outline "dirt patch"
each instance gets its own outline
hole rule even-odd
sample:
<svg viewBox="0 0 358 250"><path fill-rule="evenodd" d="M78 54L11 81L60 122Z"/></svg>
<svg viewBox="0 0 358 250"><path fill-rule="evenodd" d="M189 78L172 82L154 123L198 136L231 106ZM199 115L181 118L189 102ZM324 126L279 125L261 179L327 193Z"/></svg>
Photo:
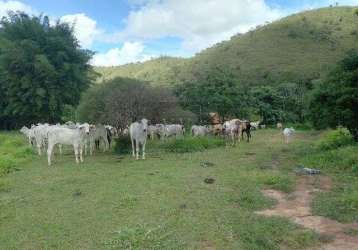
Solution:
<svg viewBox="0 0 358 250"><path fill-rule="evenodd" d="M204 241L203 240L201 249L206 250L216 250L216 249L213 243L209 241Z"/></svg>
<svg viewBox="0 0 358 250"><path fill-rule="evenodd" d="M331 178L324 176L300 176L297 180L295 192L289 195L279 191L270 189L262 191L266 196L277 200L278 204L274 208L256 212L258 214L269 216L282 216L290 219L296 223L306 228L312 229L321 234L332 238L332 241L323 244L322 248L317 249L334 250L358 250L358 237L344 233L348 230L358 230L358 223L345 224L320 216L312 215L311 207L310 206L315 192L328 191L332 186Z"/></svg>

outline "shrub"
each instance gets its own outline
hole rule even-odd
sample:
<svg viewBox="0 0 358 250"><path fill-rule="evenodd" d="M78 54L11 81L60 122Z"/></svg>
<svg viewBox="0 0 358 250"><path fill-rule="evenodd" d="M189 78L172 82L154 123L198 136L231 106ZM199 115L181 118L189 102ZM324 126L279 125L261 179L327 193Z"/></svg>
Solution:
<svg viewBox="0 0 358 250"><path fill-rule="evenodd" d="M324 150L326 150L338 148L344 146L350 145L354 143L354 141L350 133L347 129L341 128L336 129L338 130L334 130L329 132L325 135L323 139L321 139L318 143L318 148Z"/></svg>
<svg viewBox="0 0 358 250"><path fill-rule="evenodd" d="M200 151L207 149L223 146L225 145L225 141L221 139L212 137L186 137L182 138L176 139L171 139L160 144L158 148L162 149L167 152L176 153L184 153Z"/></svg>
<svg viewBox="0 0 358 250"><path fill-rule="evenodd" d="M131 141L129 136L119 136L119 137L115 139L115 143L114 150L116 154L127 154L131 153Z"/></svg>

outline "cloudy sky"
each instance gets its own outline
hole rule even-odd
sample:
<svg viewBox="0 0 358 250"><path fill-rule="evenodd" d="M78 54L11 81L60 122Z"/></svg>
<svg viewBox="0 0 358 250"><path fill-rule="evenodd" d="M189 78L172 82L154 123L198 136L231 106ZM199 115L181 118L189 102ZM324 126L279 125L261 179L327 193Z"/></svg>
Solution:
<svg viewBox="0 0 358 250"><path fill-rule="evenodd" d="M105 66L120 65L132 62L143 61L163 55L189 57L203 49L223 40L228 39L234 34L243 33L257 25L272 21L299 11L328 6L337 2L341 5L358 5L358 0L224 0L78 0L29 0L7 1L0 0L0 16L4 16L10 10L20 10L32 14L38 14L43 13L50 16L54 20L59 19L64 22L68 22L75 25L75 33L82 46L97 52L91 64Z"/></svg>

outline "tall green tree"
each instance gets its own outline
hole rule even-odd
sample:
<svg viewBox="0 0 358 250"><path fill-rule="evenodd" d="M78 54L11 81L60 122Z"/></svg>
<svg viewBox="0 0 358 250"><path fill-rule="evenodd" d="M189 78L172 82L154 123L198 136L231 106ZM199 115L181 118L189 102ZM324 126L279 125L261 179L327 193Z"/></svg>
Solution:
<svg viewBox="0 0 358 250"><path fill-rule="evenodd" d="M51 26L48 16L31 16L21 12L11 13L0 21L0 119L0 127L17 127L24 124L39 122L55 122L60 121L65 105L76 105L79 101L81 92L89 87L94 78L94 74L89 62L93 54L91 51L82 49L74 35L73 28L68 24L57 22Z"/></svg>
<svg viewBox="0 0 358 250"><path fill-rule="evenodd" d="M320 83L314 91L310 107L311 115L313 123L316 128L335 127L339 125L346 126L357 142L358 140L358 51L350 51L347 55L341 62L336 69L331 72L327 78Z"/></svg>
<svg viewBox="0 0 358 250"><path fill-rule="evenodd" d="M182 106L190 110L198 115L200 120L204 120L209 112L217 112L222 118L233 117L244 117L248 115L248 96L244 87L239 88L234 76L227 70L223 70L218 68L214 68L201 74L190 80L188 80L182 84L178 84L175 91L177 96L178 96Z"/></svg>

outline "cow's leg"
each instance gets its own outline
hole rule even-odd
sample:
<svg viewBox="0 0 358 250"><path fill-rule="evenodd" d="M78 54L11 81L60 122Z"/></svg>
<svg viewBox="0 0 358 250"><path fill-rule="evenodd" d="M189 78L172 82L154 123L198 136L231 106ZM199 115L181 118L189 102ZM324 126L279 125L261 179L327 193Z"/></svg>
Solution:
<svg viewBox="0 0 358 250"><path fill-rule="evenodd" d="M37 141L36 142L36 143L38 151L38 155L41 156L41 143Z"/></svg>
<svg viewBox="0 0 358 250"><path fill-rule="evenodd" d="M135 150L134 143L134 139L131 138L132 150L132 156L135 157Z"/></svg>
<svg viewBox="0 0 358 250"><path fill-rule="evenodd" d="M142 158L144 161L145 157L145 150L146 142L145 140L142 146Z"/></svg>
<svg viewBox="0 0 358 250"><path fill-rule="evenodd" d="M83 162L83 146L82 142L79 146L80 161L81 162Z"/></svg>
<svg viewBox="0 0 358 250"><path fill-rule="evenodd" d="M104 152L108 150L109 150L109 143L107 138L105 138L104 141L105 145L104 150Z"/></svg>
<svg viewBox="0 0 358 250"><path fill-rule="evenodd" d="M94 146L95 148L94 141L92 140L90 140L90 145L89 143L90 150L90 154L92 157L94 150Z"/></svg>
<svg viewBox="0 0 358 250"><path fill-rule="evenodd" d="M62 144L60 144L58 145L59 149L60 155L62 155Z"/></svg>
<svg viewBox="0 0 358 250"><path fill-rule="evenodd" d="M48 162L48 166L51 166L51 160L53 148L54 145L50 144L48 145L47 154Z"/></svg>
<svg viewBox="0 0 358 250"><path fill-rule="evenodd" d="M140 144L138 140L136 140L136 158L138 161L139 157L139 150Z"/></svg>
<svg viewBox="0 0 358 250"><path fill-rule="evenodd" d="M75 158L77 165L79 163L78 154L79 153L78 150L78 146L79 145L75 144L73 146L74 148Z"/></svg>

